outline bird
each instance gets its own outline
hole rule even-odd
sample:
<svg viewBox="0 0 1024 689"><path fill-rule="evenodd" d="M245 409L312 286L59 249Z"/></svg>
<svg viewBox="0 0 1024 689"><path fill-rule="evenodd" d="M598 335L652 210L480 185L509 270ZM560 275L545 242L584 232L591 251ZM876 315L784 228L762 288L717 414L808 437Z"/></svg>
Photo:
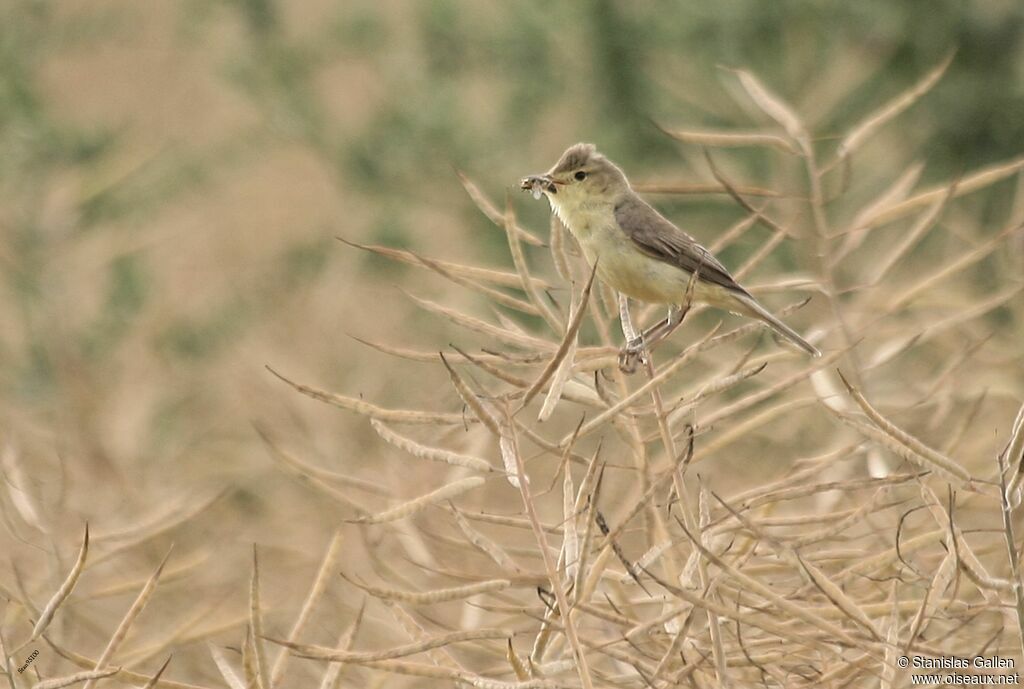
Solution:
<svg viewBox="0 0 1024 689"><path fill-rule="evenodd" d="M642 355L646 347L671 333L682 319L690 303L702 303L759 321L813 357L821 357L821 352L765 308L739 283L713 254L651 206L631 186L624 172L589 143L578 143L568 148L547 173L523 177L519 186L538 198L545 195L553 211L577 241L587 261L600 279L620 294L620 313L627 338L624 354ZM627 301L623 296L650 303L670 305L668 318L641 335L631 334Z"/></svg>

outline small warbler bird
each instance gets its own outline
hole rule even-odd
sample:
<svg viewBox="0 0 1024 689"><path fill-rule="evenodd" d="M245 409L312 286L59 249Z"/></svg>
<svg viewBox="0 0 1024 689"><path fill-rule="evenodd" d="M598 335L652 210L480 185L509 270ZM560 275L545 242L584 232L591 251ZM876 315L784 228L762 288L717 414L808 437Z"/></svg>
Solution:
<svg viewBox="0 0 1024 689"><path fill-rule="evenodd" d="M670 333L680 322L685 312L680 306L689 302L702 303L759 320L812 356L819 357L820 351L759 304L709 251L664 217L633 190L622 170L597 151L594 145L581 143L568 148L548 173L523 178L521 188L533 192L535 198L546 196L554 212L577 240L589 264L596 267L597 276L622 295L646 302L671 305L668 318L643 335L628 341L626 350L635 353ZM629 332L627 303L620 298L624 331Z"/></svg>

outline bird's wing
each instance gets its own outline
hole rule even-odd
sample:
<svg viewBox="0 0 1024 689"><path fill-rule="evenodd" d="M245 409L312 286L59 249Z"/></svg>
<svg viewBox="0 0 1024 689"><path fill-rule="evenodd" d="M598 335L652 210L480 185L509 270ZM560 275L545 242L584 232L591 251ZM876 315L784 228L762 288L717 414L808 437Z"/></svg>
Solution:
<svg viewBox="0 0 1024 689"><path fill-rule="evenodd" d="M721 263L692 237L659 214L656 210L640 198L626 198L614 208L614 214L618 225L644 254L678 267L688 272L699 271L699 278L735 291L747 294Z"/></svg>

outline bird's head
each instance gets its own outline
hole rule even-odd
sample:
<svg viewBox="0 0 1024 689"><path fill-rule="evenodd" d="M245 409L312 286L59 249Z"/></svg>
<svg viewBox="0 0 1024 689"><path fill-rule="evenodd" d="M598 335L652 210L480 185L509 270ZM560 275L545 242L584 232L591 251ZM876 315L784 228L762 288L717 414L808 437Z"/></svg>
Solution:
<svg viewBox="0 0 1024 689"><path fill-rule="evenodd" d="M546 174L529 176L521 179L521 188L530 191L538 198L542 194L546 195L553 206L596 204L603 202L614 203L629 190L628 182L623 172L613 163L597 151L593 144L580 143L572 146L564 152L557 163Z"/></svg>

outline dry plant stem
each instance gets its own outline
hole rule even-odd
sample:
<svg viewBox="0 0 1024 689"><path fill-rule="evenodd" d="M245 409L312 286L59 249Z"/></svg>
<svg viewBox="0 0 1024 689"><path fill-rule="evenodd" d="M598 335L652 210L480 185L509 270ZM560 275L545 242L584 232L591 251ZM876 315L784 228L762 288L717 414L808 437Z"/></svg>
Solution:
<svg viewBox="0 0 1024 689"><path fill-rule="evenodd" d="M641 481L640 490L646 492L652 479L650 466L637 420L631 416L611 414L605 418L619 417L613 423L614 427L625 435L625 439L630 449L634 466L640 473ZM612 551L610 547L605 549L595 562L592 573L586 581L584 593L576 595L577 600L587 601L596 586L604 567L610 559ZM620 368L616 367L612 370L613 378L620 400L630 396L625 376ZM612 337L607 326L607 321L598 313L595 318L602 343L606 346L612 346ZM656 524L662 519L657 512L652 510L651 521ZM563 438L558 447L564 447L571 439ZM618 356L612 357L608 365L614 366ZM622 350L616 346L613 350L618 354ZM583 426L574 432L581 435ZM636 392L637 397L643 393ZM593 424L590 429L597 428Z"/></svg>
<svg viewBox="0 0 1024 689"><path fill-rule="evenodd" d="M151 519L142 527L134 526L107 536L111 538L122 538L129 539L114 547L91 558L86 564L86 569L90 570L124 552L169 531L194 518L212 506L230 493L230 489L222 489L210 497L196 501L195 503L180 510L160 514L155 518ZM92 533L89 539L93 542L98 542L100 537Z"/></svg>
<svg viewBox="0 0 1024 689"><path fill-rule="evenodd" d="M651 390L651 396L661 437L669 462L674 463L677 458L677 453L665 410L659 386L655 382L656 377L653 362L648 354L645 364ZM671 328L676 327L682 323L691 307L694 287L698 278L698 271L694 271L689 278L684 299L684 304L679 309L677 320L673 324L671 317L669 321L670 325L665 335L671 332ZM673 471L673 480L676 492L680 499L684 499L681 473Z"/></svg>
<svg viewBox="0 0 1024 689"><path fill-rule="evenodd" d="M95 661L87 657L64 648L58 645L45 633L41 636L56 653L70 662L85 669L94 669L96 665ZM154 676L123 669L116 676L126 681L141 684L151 682ZM204 685L174 681L162 678L157 685L169 689L212 689Z"/></svg>
<svg viewBox="0 0 1024 689"><path fill-rule="evenodd" d="M472 281L483 282L509 287L519 287L521 283L520 276L512 272L463 265L431 258L426 258L433 264L455 276ZM341 237L335 237L344 244L376 254L395 261L419 267L426 267L421 256L412 252L383 246L358 244L347 240ZM552 288L551 284L537 278L533 278L535 285L542 290Z"/></svg>
<svg viewBox="0 0 1024 689"><path fill-rule="evenodd" d="M162 576L163 582L167 583L184 579L202 568L200 567L211 559L210 553L200 552L194 557L172 568L168 568ZM89 600L96 600L113 597L139 590L145 579L131 579L117 582L91 591L87 594L83 593L83 597Z"/></svg>
<svg viewBox="0 0 1024 689"><path fill-rule="evenodd" d="M10 689L17 689L14 678L14 674L11 663L11 658L7 651L6 643L3 634L2 628L0 628L0 658L2 658L5 672Z"/></svg>
<svg viewBox="0 0 1024 689"><path fill-rule="evenodd" d="M925 630L932 621L942 595L953 580L956 573L956 552L950 547L939 566L935 569L935 573L924 593L918 610L904 644L904 653L909 652L911 646Z"/></svg>
<svg viewBox="0 0 1024 689"><path fill-rule="evenodd" d="M718 409L704 417L702 421L702 427L713 427L715 423L733 416L738 413L770 398L776 394L791 387L808 378L811 374L828 366L838 359L842 354L841 350L824 356L808 366L794 374L775 383L770 386L739 399L723 408ZM698 456L703 453L698 452Z"/></svg>
<svg viewBox="0 0 1024 689"><path fill-rule="evenodd" d="M793 548L768 535L746 518L720 497L715 495L716 499L753 534L771 548L789 565L801 570L812 586L816 587L836 608L853 621L868 631L874 639L882 639L865 612L838 586L831 581L822 571L806 560Z"/></svg>
<svg viewBox="0 0 1024 689"><path fill-rule="evenodd" d="M169 656L164 663L153 676L141 689L152 689L157 686L163 674L169 665L173 657L174 656Z"/></svg>
<svg viewBox="0 0 1024 689"><path fill-rule="evenodd" d="M580 297L580 306L577 310L572 320L565 329L563 338L559 346L541 374L530 388L525 393L520 408L525 407L555 373L558 369L563 359L570 351L583 320L596 274L596 262Z"/></svg>
<svg viewBox="0 0 1024 689"><path fill-rule="evenodd" d="M920 82L885 105L881 111L873 114L844 137L837 152L837 164L848 163L853 150L873 133L905 110L917 99L929 91L943 75L952 60L952 52ZM851 340L850 332L836 296L835 276L833 272L834 260L829 256L830 245L826 233L820 235L819 252L823 273L827 278L827 288L828 298L848 346ZM888 262L879 268L872 279L878 283L903 252L907 250L921 233L925 232L954 193L956 185L952 184L946 197L936 204L934 216L930 213L910 231L907 237ZM812 151L807 160L815 209L821 205L820 187L822 177L815 168ZM854 365L855 380L863 387L860 368L855 352L850 351L850 360ZM826 229L824 225L817 223L818 215L814 216L819 229Z"/></svg>
<svg viewBox="0 0 1024 689"><path fill-rule="evenodd" d="M947 478L951 479L966 488L975 486L975 481L965 469L958 463L927 446L916 438L896 426L874 409L862 394L846 380L841 371L836 371L850 394L873 423L884 433L898 443L921 458L923 464L930 465L944 474Z"/></svg>
<svg viewBox="0 0 1024 689"><path fill-rule="evenodd" d="M459 527L470 543L489 557L500 567L505 571L518 574L522 571L512 558L500 545L474 529L453 504L449 502L448 507L452 512Z"/></svg>
<svg viewBox="0 0 1024 689"><path fill-rule="evenodd" d="M624 651L618 649L614 646L606 641L594 641L585 638L582 643L589 648L621 663L630 665L642 678L650 677L655 669L648 663L638 661L636 657Z"/></svg>
<svg viewBox="0 0 1024 689"><path fill-rule="evenodd" d="M955 194L957 181L949 186L947 194L935 200L915 223L897 246L868 279L868 285L878 285L889 272L920 239L932 229Z"/></svg>
<svg viewBox="0 0 1024 689"><path fill-rule="evenodd" d="M313 613L315 607L322 596L341 549L343 537L341 530L336 530L325 554L323 560L298 617L289 633L288 641L293 642L297 641ZM270 687L275 687L280 681L286 668L289 656L286 649L282 648L278 654L270 674Z"/></svg>
<svg viewBox="0 0 1024 689"><path fill-rule="evenodd" d="M697 610L697 606L685 606L688 611L685 621L681 624L663 654L656 667L653 675L650 679L650 684L655 685L675 658L689 634ZM671 609L676 613L669 619L673 619L684 610L680 607ZM717 648L718 644L713 644L713 648ZM707 597L706 591L703 597Z"/></svg>
<svg viewBox="0 0 1024 689"><path fill-rule="evenodd" d="M675 493L681 503L684 522L692 528L698 527L698 523L692 512L683 481L684 466L681 470L677 465L677 451L656 380L654 365L648 355L645 362L646 369L651 387L651 394L661 438L671 469L672 481ZM716 615L708 610L707 615L712 642L712 651L715 662L716 674L719 685L728 689L731 685L725 670L725 660L721 645L721 636ZM676 325L682 322L692 303L693 290L698 276L695 271L689 279L684 303ZM704 560L698 560L698 570L701 588L707 591L709 587L707 570ZM669 570L675 578L680 571L678 565L671 556ZM655 677L659 676L665 667L666 660L664 657L655 672Z"/></svg>
<svg viewBox="0 0 1024 689"><path fill-rule="evenodd" d="M729 190L720 184L696 183L666 183L650 182L648 183L639 183L631 185L635 191L645 194L681 194L685 195L694 194L730 194ZM764 197L779 197L781 193L767 188L745 185L740 185L735 188L747 196Z"/></svg>
<svg viewBox="0 0 1024 689"><path fill-rule="evenodd" d="M465 417L460 414L448 414L409 410L395 410L385 409L357 399L324 391L302 384L297 383L285 377L272 368L267 366L268 371L298 391L313 398L356 413L365 416L387 422L434 425L446 424L459 426L465 423Z"/></svg>
<svg viewBox="0 0 1024 689"><path fill-rule="evenodd" d="M429 638L423 627L402 605L390 601L387 606L390 613L409 638L415 641L423 641ZM464 669L452 656L445 647L429 650L425 653L434 665L460 670Z"/></svg>
<svg viewBox="0 0 1024 689"><path fill-rule="evenodd" d="M755 209L716 238L708 245L708 249L714 254L717 254L725 248L744 235L760 220L763 209Z"/></svg>
<svg viewBox="0 0 1024 689"><path fill-rule="evenodd" d="M919 605L919 601L911 599L894 602L890 600L881 600L877 602L860 604L860 609L870 618L884 618L895 610L900 613L916 613ZM841 619L847 614L830 604L826 607L814 606L808 608L809 610L825 619ZM949 597L936 601L940 608L954 608L958 605L966 607L965 601L958 601ZM942 540L937 538L936 543Z"/></svg>
<svg viewBox="0 0 1024 689"><path fill-rule="evenodd" d="M442 449L424 445L403 436L395 432L376 419L371 419L371 425L378 434L387 442L405 451L413 456L489 473L498 471L488 461L481 458L457 453Z"/></svg>
<svg viewBox="0 0 1024 689"><path fill-rule="evenodd" d="M726 655L723 648L722 635L718 616L710 611L706 611L708 623L709 634L712 644L712 655L714 660L716 675L719 685L728 689L733 685L728 674ZM700 489L697 525L700 530L699 535L704 546L710 548L712 542L706 526L710 523L709 505L705 489L701 484ZM709 579L706 560L698 557L697 564L700 585L704 589L706 596L715 596L715 587L720 579ZM674 477L679 476L676 485L677 494L682 484L682 470L677 470L672 472ZM684 513L689 509L688 504L683 500Z"/></svg>
<svg viewBox="0 0 1024 689"><path fill-rule="evenodd" d="M509 639L506 648L506 657L518 681L529 681L529 671L516 653L511 639Z"/></svg>
<svg viewBox="0 0 1024 689"><path fill-rule="evenodd" d="M1017 173L1024 168L1024 158L1018 158L1010 161L986 167L971 174L960 177L954 197L958 197L986 187ZM865 219L864 227L872 227L890 222L913 212L918 208L925 207L944 195L951 184L946 182L884 209L869 218Z"/></svg>
<svg viewBox="0 0 1024 689"><path fill-rule="evenodd" d="M91 682L113 676L121 671L121 667L113 667L100 670L90 670L84 671L63 677L54 678L36 683L32 689L60 689L80 682L89 681Z"/></svg>
<svg viewBox="0 0 1024 689"><path fill-rule="evenodd" d="M570 284L573 280L573 273L570 265L569 258L566 253L565 242L566 231L556 214L552 214L549 225L549 233L550 237L549 242L552 255L553 263L560 278L565 282Z"/></svg>
<svg viewBox="0 0 1024 689"><path fill-rule="evenodd" d="M737 269L733 275L738 279L742 279L769 255L786 239L786 235L782 232L776 231L768 240L741 265Z"/></svg>
<svg viewBox="0 0 1024 689"><path fill-rule="evenodd" d="M660 579L651 573L646 573L660 585L672 594L694 606L704 609L726 618L735 620L749 626L757 628L781 638L802 643L807 645L816 646L835 654L834 639L829 641L818 640L811 636L796 632L775 620L772 616L754 615L722 604L706 598L699 593L682 588Z"/></svg>
<svg viewBox="0 0 1024 689"><path fill-rule="evenodd" d="M516 517L478 512L473 512L463 511L462 514L467 518L475 521L522 529L531 529L532 527L528 519ZM552 525L542 524L542 528L547 532L553 535L560 536L563 532L561 527Z"/></svg>
<svg viewBox="0 0 1024 689"><path fill-rule="evenodd" d="M452 343L452 349L468 362L472 363L483 371L500 380L521 389L529 388L531 381L500 367L504 364L506 365L512 362L498 360L497 357L489 357L485 355L472 355ZM439 357L436 353L432 358L440 361Z"/></svg>
<svg viewBox="0 0 1024 689"><path fill-rule="evenodd" d="M574 606L580 605L586 570L589 560L593 532L596 520L594 514L599 497L603 477L604 467L596 472L596 478L592 481L600 452L600 446L595 453L590 467L581 483L574 511L575 515L584 512L585 527L580 547L580 554L573 582ZM586 505L581 504L585 496Z"/></svg>
<svg viewBox="0 0 1024 689"><path fill-rule="evenodd" d="M221 675L231 689L246 689L246 683L240 678L232 667L221 649L211 642L207 642L208 649Z"/></svg>
<svg viewBox="0 0 1024 689"><path fill-rule="evenodd" d="M934 373L869 392L862 382L845 392L829 361L807 362L780 348L760 355L757 322L681 340L680 355L654 361L656 340L670 325L659 305L628 304L600 282L581 300L589 266L556 216L533 235L464 179L472 199L505 234L515 270L491 269L421 257L415 252L367 246L375 254L440 276L469 301L416 302L434 322L474 342L443 356L433 349L370 344L383 353L426 364L430 376L446 370L458 395L389 409L352 396L290 383L303 394L364 417L381 439L417 459L407 474L370 480L347 475L268 443L277 466L340 505L341 514L381 524L363 530L375 585L342 586L337 601L328 600L325 576L344 549L324 533L304 602L282 613L284 649L266 646L267 601L224 612L211 603L222 591L198 563L163 568L160 598L191 593L165 589L170 577L190 575L202 602L145 634L137 626L105 663L61 651L75 666L56 669L102 686L116 682L184 689L187 685L123 670L102 681L87 674L161 663L168 647L232 636L242 655L210 651L229 689L411 685L517 689L532 687L663 689L674 687L899 687L908 680L895 665L901 651L948 656L957 644L987 655L1016 656L1021 609L1018 488L1024 424L1018 419L1000 465L1003 475L1002 529L994 530L995 486L970 460L989 442L977 421L1019 403L1009 378L983 396L977 371L1018 368L1024 359L989 314L1000 307L1014 319L1024 281L979 283L972 278L989 268L997 278L1024 214L1022 202L1000 237L972 222L975 208L955 199L1024 169L1024 159L967 174L958 182L915 193L923 164L888 168L874 147L878 179L849 194L824 164L828 137L812 138L799 114L748 74L740 78L755 104L779 127L769 131L674 131L688 145L766 147L798 193L757 190L733 184L714 167L705 190L738 204L737 222L715 236L713 252L741 243L752 248L733 275L759 275L753 293L822 292L832 308L815 308L809 332L832 342L828 357L841 357L847 316L864 367L854 366L868 386L894 372L908 377L926 357L944 359ZM13 623L48 640L69 622L104 640L113 628L89 617L96 597L138 593L148 574L95 581L102 564L190 517L207 494L147 511L135 524L91 531L87 562L72 566L80 541L60 544L52 587L17 577L3 642ZM785 459L800 447L809 449L787 469L771 461L757 464L773 478L727 477L721 486L724 506L712 504L689 464L709 458ZM330 648L305 644L313 621L342 605L344 627L355 610L344 602L374 596L382 602L363 642L352 644L359 621ZM840 163L860 164L861 146L938 78L932 75L844 134ZM984 491L941 501L930 447L942 457L959 459ZM513 479L524 508L448 501L487 478L492 499ZM45 502L28 493L29 508L16 504L12 532L55 523ZM646 377L630 381L617 366L623 338L644 343ZM881 479L862 478L860 467L881 455L918 461L923 452L927 473L907 462ZM798 239L800 273L784 276L773 263L787 238ZM837 439L814 405L827 406L858 432ZM42 677L8 672L8 689L25 689ZM541 414L509 417L508 410L531 402ZM6 646L0 669L25 660ZM0 483L0 520L7 519L5 484ZM858 55L825 66L833 76ZM88 582L90 600L71 607ZM202 672L191 657L180 672ZM642 572L665 581L659 591ZM374 499L371 511L351 500ZM480 489L456 500L482 499Z"/></svg>
<svg viewBox="0 0 1024 689"><path fill-rule="evenodd" d="M676 465L678 461L678 454L668 421L659 387L655 385L651 390L651 396L656 415L658 428L669 465L675 467L671 471L673 484L675 492L684 505L684 511L688 510L686 494L684 492L683 475L684 467L680 470ZM648 355L645 366L649 381L654 381L656 377L653 363ZM674 575L678 575L679 567L675 560L674 553L669 553L670 570Z"/></svg>
<svg viewBox="0 0 1024 689"><path fill-rule="evenodd" d="M803 123L790 106L768 90L751 74L739 70L738 75L742 84L755 103L768 115L784 127L787 133L796 143L804 160L809 181L811 209L817 236L817 255L819 263L820 279L834 315L844 339L843 346L854 368L855 380L860 381L860 366L852 346L853 338L837 298L830 254L831 249L829 225L825 211L825 201L822 189L822 176L818 169L811 139Z"/></svg>
<svg viewBox="0 0 1024 689"><path fill-rule="evenodd" d="M257 545L253 544L253 566L250 584L250 630L257 689L270 689L268 668L264 643L260 586L258 552Z"/></svg>
<svg viewBox="0 0 1024 689"><path fill-rule="evenodd" d="M755 132L721 131L715 130L678 130L659 127L663 132L680 141L714 147L769 147L793 155L799 155L799 151L788 139L774 134Z"/></svg>
<svg viewBox="0 0 1024 689"><path fill-rule="evenodd" d="M564 570L568 581L575 581L577 570L579 566L580 546L579 534L577 526L577 512L575 508L575 489L573 483L571 466L567 461L563 461L562 466L563 479L562 484L562 499L563 527L565 535L562 541L559 557L558 570Z"/></svg>
<svg viewBox="0 0 1024 689"><path fill-rule="evenodd" d="M350 650L361 626L366 604L365 598L362 602L354 620L348 628L342 632L336 645L341 650ZM340 676L346 664L340 662L336 663L333 662L328 664L322 679L319 689L336 689L340 682Z"/></svg>
<svg viewBox="0 0 1024 689"><path fill-rule="evenodd" d="M837 149L835 164L840 164L847 158L865 141L873 134L912 105L932 88L942 77L955 55L953 51L917 83L885 104L871 114L844 136Z"/></svg>
<svg viewBox="0 0 1024 689"><path fill-rule="evenodd" d="M853 338L848 325L840 308L831 267L829 233L821 187L821 179L814 162L814 152L802 125L792 116L793 120L787 124L787 130L794 128L807 168L812 190L811 197L812 209L817 229L819 268L822 286L844 338L844 350L853 362L856 379L860 380L859 372L861 367L856 359L856 354L853 348ZM773 249L790 232L764 215L758 212L758 217L777 233L761 253L753 258L737 275L742 276L754 263ZM705 156L713 175L730 191L733 197L746 209L754 213L754 208L732 186L721 174L716 167L709 153L705 148ZM755 93L764 87L744 82ZM772 111L773 107L767 107L766 111ZM787 105L777 103L785 109ZM770 97L766 92L762 95Z"/></svg>
<svg viewBox="0 0 1024 689"><path fill-rule="evenodd" d="M420 663L392 660L365 663L366 667L403 675L455 681L480 689L559 689L566 686L545 680L532 680L525 682L507 682L489 679L470 672Z"/></svg>
<svg viewBox="0 0 1024 689"><path fill-rule="evenodd" d="M545 532L541 525L530 490L524 464L515 439L515 433L513 429L513 445L517 476L522 500L539 546L547 574L554 593L566 635L574 657L581 683L584 689L593 689L594 686L585 654L580 643L572 616L572 610L568 602L560 576L551 558Z"/></svg>
<svg viewBox="0 0 1024 689"><path fill-rule="evenodd" d="M449 363L442 352L440 357L459 396L476 417L494 435L500 438L502 434L499 422L492 410L487 407L475 392Z"/></svg>
<svg viewBox="0 0 1024 689"><path fill-rule="evenodd" d="M798 562L807 576L811 579L814 586L839 610L850 619L868 631L872 637L881 640L881 635L861 608L819 569L800 557L799 553L793 552Z"/></svg>
<svg viewBox="0 0 1024 689"><path fill-rule="evenodd" d="M359 515L369 515L369 510L349 497L351 491L342 491L319 476L320 471L301 462L287 453L277 452L271 449L272 456L288 469L288 471L308 485L323 493L340 504L352 510Z"/></svg>
<svg viewBox="0 0 1024 689"><path fill-rule="evenodd" d="M970 251L965 252L954 260L940 267L917 282L901 293L891 298L887 306L886 314L891 313L907 306L922 293L945 280L960 271L980 261L990 254L1010 235L1018 231L1020 226L1009 225L987 241Z"/></svg>
<svg viewBox="0 0 1024 689"><path fill-rule="evenodd" d="M516 225L514 213L510 195L506 194L506 207L504 217L504 224L513 261L521 278L523 291L525 291L531 302L554 333L563 332L564 328L561 320L550 307L544 297L533 283L520 240L518 234L515 230Z"/></svg>
<svg viewBox="0 0 1024 689"><path fill-rule="evenodd" d="M464 599L478 594L501 591L510 587L513 583L508 579L496 579L484 581L459 587L446 588L423 592L417 591L408 591L378 587L356 581L346 575L342 571L341 576L356 586L375 597L387 601L394 601L417 605L428 605Z"/></svg>
<svg viewBox="0 0 1024 689"><path fill-rule="evenodd" d="M496 205L487 198L485 194L461 171L455 170L456 174L473 202L496 226L515 233L517 238L534 246L544 247L543 241L513 222L510 230L507 214L502 214Z"/></svg>
<svg viewBox="0 0 1024 689"><path fill-rule="evenodd" d="M191 616L159 640L147 646L135 649L121 658L121 664L125 666L137 666L148 661L152 657L162 653L172 647L179 647L187 643L192 639L203 639L212 632L209 628L195 630L201 620L208 619L216 606L204 606L198 608ZM233 629L240 624L242 620L235 618L224 629ZM165 584L167 579L163 578Z"/></svg>
<svg viewBox="0 0 1024 689"><path fill-rule="evenodd" d="M733 185L727 178L723 176L715 164L710 152L706 148L703 150L705 159L713 176L726 190L734 201L751 214L754 220L761 223L773 231L786 236L792 236L789 231L762 210L754 207L744 196L742 190ZM746 228L745 222L741 222L740 227Z"/></svg>
<svg viewBox="0 0 1024 689"><path fill-rule="evenodd" d="M261 685L257 663L255 659L255 647L253 641L253 635L251 623L246 626L246 633L242 649L242 666L244 679L244 683L247 689L261 689Z"/></svg>
<svg viewBox="0 0 1024 689"><path fill-rule="evenodd" d="M391 495L388 491L373 482L356 478L322 468L304 461L280 447L266 430L259 424L253 423L254 429L269 450L272 457L282 463L287 469L310 478L324 481L323 485L327 486L326 481L338 482L365 492L382 496ZM375 419L371 419L371 424L375 427L379 422Z"/></svg>
<svg viewBox="0 0 1024 689"><path fill-rule="evenodd" d="M1017 550L1013 512L1008 493L1007 476L1009 470L1007 452L997 454L997 466L999 474L1000 492L1000 508L1003 524L1003 532L1007 549L1008 560L1010 568L1009 572L1013 586L1015 598L1015 609L1018 626L1018 641L1020 642L1021 658L1024 658L1024 578L1024 572L1021 571L1020 556Z"/></svg>
<svg viewBox="0 0 1024 689"><path fill-rule="evenodd" d="M843 230L833 235L834 238L842 237L842 242L832 255L832 261L838 264L863 244L871 232L873 228L865 225L866 221L875 215L882 209L887 208L905 199L919 179L924 168L924 164L916 163L911 165L874 200L860 210Z"/></svg>
<svg viewBox="0 0 1024 689"><path fill-rule="evenodd" d="M33 629L29 640L20 646L19 650L36 639L49 625L61 604L70 596L84 567L89 549L89 526L86 522L82 545L75 563L65 580L45 607Z"/></svg>
<svg viewBox="0 0 1024 689"><path fill-rule="evenodd" d="M564 389L573 374L573 370L578 343L578 326L572 326L576 321L582 322L585 306L581 302L582 296L573 289L570 302L569 319L570 323L564 341L568 342L568 346L548 386L548 392L544 399L537 418L539 422L547 421L554 412L563 396ZM589 299L589 289L587 295Z"/></svg>
<svg viewBox="0 0 1024 689"><path fill-rule="evenodd" d="M1008 484L1005 493L1012 507L1019 507L1022 501L1019 491L1024 491L1024 450L1024 405L1022 405L1018 412L1012 427L1011 436L1003 453L1004 461L1008 463L1009 474L1005 479Z"/></svg>
<svg viewBox="0 0 1024 689"><path fill-rule="evenodd" d="M126 636L132 624L145 607L156 587L161 574L171 554L170 549L144 586L118 626L101 655L92 669L97 670L107 667L111 659ZM82 689L90 689L94 685L94 680L87 680Z"/></svg>
<svg viewBox="0 0 1024 689"><path fill-rule="evenodd" d="M459 276L446 269L435 261L416 254L417 259L426 266L443 277L458 285L465 287L509 308L534 316L540 316L541 312L531 303L511 296L499 290L473 280Z"/></svg>
<svg viewBox="0 0 1024 689"><path fill-rule="evenodd" d="M717 325L712 330L696 343L690 346L674 360L643 385L631 392L624 389L619 401L613 406L605 410L585 423L578 433L578 437L583 437L605 425L608 420L616 418L620 412L658 386L686 364L701 351L701 346L708 341L719 330ZM558 447L563 447L570 441L571 435L563 438Z"/></svg>
<svg viewBox="0 0 1024 689"><path fill-rule="evenodd" d="M111 540L138 543L150 539L195 517L226 495L227 491L222 490L203 500L196 500L190 505L185 506L178 504L172 506L166 510L161 510L152 515L137 521L128 527L112 531L97 533L90 531L90 540L98 544L102 542ZM91 568L95 565L95 561L91 561L87 567Z"/></svg>
<svg viewBox="0 0 1024 689"><path fill-rule="evenodd" d="M477 476L465 478L446 485L433 491L379 513L358 518L350 521L355 523L368 524L379 524L404 518L412 515L440 502L450 499L484 484L486 479Z"/></svg>
<svg viewBox="0 0 1024 689"><path fill-rule="evenodd" d="M762 597L773 602L779 607L795 617L823 631L836 641L840 641L846 645L868 650L867 645L851 636L844 630L817 616L810 614L806 609L783 598L759 581L737 570L702 545L699 540L693 533L684 527L684 531L698 550L707 558L739 582Z"/></svg>
<svg viewBox="0 0 1024 689"><path fill-rule="evenodd" d="M511 639L513 633L507 630L497 629L482 629L478 630L454 632L415 643L380 651L357 652L340 650L311 644L301 644L268 637L268 641L282 646L285 653L290 649L295 655L300 657L341 662L362 663L400 658L421 653L448 645L469 641L504 639Z"/></svg>

